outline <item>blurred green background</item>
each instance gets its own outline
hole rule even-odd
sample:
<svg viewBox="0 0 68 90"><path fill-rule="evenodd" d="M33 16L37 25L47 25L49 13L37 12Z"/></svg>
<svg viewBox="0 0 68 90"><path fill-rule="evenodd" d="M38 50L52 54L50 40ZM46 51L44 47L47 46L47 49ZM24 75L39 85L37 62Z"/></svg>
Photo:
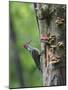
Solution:
<svg viewBox="0 0 68 90"><path fill-rule="evenodd" d="M30 42L31 46L38 48L39 49L40 49L40 45L39 32L37 24L35 12L34 7L35 6L31 3L17 2L18 1L14 2L10 1L9 4L9 16L10 22L9 20L10 26L10 35L9 48L10 46L9 55L9 69L10 67L9 72L9 80L10 86L8 87L12 88L25 87L31 87L42 86L42 75L41 73L36 66L31 55L27 50L23 48L23 46L28 40L32 40L31 44Z"/></svg>

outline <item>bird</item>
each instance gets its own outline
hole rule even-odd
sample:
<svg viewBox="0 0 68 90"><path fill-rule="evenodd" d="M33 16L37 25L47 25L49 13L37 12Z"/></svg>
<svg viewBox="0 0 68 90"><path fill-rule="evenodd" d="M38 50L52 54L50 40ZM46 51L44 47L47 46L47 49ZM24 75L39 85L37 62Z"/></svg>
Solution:
<svg viewBox="0 0 68 90"><path fill-rule="evenodd" d="M37 67L41 72L42 70L41 71L40 61L40 55L41 57L39 49L32 47L29 43L25 43L27 44L24 44L24 48L28 50L31 54L34 61Z"/></svg>

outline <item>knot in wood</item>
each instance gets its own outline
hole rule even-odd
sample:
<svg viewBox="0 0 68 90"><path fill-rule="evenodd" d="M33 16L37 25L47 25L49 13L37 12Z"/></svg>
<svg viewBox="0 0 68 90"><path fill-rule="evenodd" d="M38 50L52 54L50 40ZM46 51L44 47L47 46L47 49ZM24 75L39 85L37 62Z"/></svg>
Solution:
<svg viewBox="0 0 68 90"><path fill-rule="evenodd" d="M52 56L50 59L50 63L54 64L60 62L61 58L60 57Z"/></svg>
<svg viewBox="0 0 68 90"><path fill-rule="evenodd" d="M48 42L53 45L54 44L56 43L56 37L57 36L53 35L49 37Z"/></svg>
<svg viewBox="0 0 68 90"><path fill-rule="evenodd" d="M64 43L61 41L62 42L58 42L57 46L60 48L63 48L64 47Z"/></svg>
<svg viewBox="0 0 68 90"><path fill-rule="evenodd" d="M60 17L57 17L56 21L55 22L58 26L62 26L64 23L64 18Z"/></svg>

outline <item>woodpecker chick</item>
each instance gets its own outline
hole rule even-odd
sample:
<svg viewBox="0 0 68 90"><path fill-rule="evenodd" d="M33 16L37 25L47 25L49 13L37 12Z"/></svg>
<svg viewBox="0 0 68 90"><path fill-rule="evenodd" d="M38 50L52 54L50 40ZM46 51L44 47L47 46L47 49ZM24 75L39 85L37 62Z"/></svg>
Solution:
<svg viewBox="0 0 68 90"><path fill-rule="evenodd" d="M25 50L26 49L31 53L32 57L33 58L35 63L39 70L41 70L40 63L40 52L37 48L33 48L32 46L27 43L24 45Z"/></svg>

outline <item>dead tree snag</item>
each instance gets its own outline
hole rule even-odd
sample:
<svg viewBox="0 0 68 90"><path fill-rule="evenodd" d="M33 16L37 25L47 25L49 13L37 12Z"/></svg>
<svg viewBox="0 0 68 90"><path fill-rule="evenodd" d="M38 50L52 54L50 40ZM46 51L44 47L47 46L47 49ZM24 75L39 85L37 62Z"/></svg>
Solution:
<svg viewBox="0 0 68 90"><path fill-rule="evenodd" d="M39 25L40 33L41 47L41 51L45 51L44 52L41 57L40 59L41 63L41 67L43 72L43 86L50 86L61 85L65 85L66 83L66 55L65 51L66 45L66 35L65 37L66 33L66 5L62 5L50 4L36 4L36 12L37 20ZM42 38L43 36L43 40Z"/></svg>

